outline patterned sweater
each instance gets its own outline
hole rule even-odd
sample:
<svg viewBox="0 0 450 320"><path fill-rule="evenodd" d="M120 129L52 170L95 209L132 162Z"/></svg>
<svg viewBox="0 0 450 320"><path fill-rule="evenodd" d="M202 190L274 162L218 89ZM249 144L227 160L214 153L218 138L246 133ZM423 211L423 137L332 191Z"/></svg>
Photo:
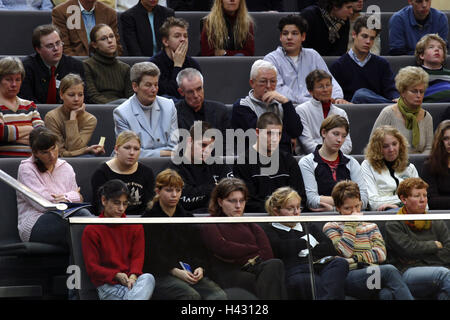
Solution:
<svg viewBox="0 0 450 320"><path fill-rule="evenodd" d="M362 262L370 264L382 264L386 259L387 254L384 240L376 224L375 223L357 222L328 222L323 226L323 231L331 240L338 253L345 258L357 257L358 262ZM350 265L350 270L354 269L358 266L354 263Z"/></svg>
<svg viewBox="0 0 450 320"><path fill-rule="evenodd" d="M28 145L20 144L16 142L19 138L19 133L18 126L31 126L36 127L44 125L36 106L33 102L17 98L17 105L15 109L10 109L4 105L0 105L0 157L26 157L31 155L31 150Z"/></svg>

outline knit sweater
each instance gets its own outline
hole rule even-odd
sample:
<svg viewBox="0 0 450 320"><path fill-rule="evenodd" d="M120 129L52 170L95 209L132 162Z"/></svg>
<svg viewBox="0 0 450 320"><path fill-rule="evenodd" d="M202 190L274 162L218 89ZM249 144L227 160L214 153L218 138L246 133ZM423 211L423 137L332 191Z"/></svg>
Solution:
<svg viewBox="0 0 450 320"><path fill-rule="evenodd" d="M18 128L21 126L31 126L34 128L44 125L36 106L33 102L21 99L17 97L17 103L15 108L10 109L4 105L0 105L0 157L25 157L31 155L31 149L28 145L20 144L16 142L19 138L19 133Z"/></svg>
<svg viewBox="0 0 450 320"><path fill-rule="evenodd" d="M221 260L235 265L242 266L251 258L258 256L265 261L273 258L273 253L268 239L264 231L257 224L251 223L238 223L212 224L208 223L203 225L202 232L203 240L208 249L218 258Z"/></svg>
<svg viewBox="0 0 450 320"><path fill-rule="evenodd" d="M401 119L397 117L398 112L396 105L390 105L383 108L375 122L372 130L371 135L375 129L383 125L390 125L398 129L402 135L404 135L407 140L409 144L409 154L416 153L429 154L431 150L433 138L433 120L431 115L429 112L425 112L424 118L418 122L419 129L420 133L420 140L418 145L414 148L412 145L412 130L407 129L405 126L405 121L402 117Z"/></svg>
<svg viewBox="0 0 450 320"><path fill-rule="evenodd" d="M55 201L51 194L64 194L65 198L70 202L79 202L81 199L75 177L75 173L71 165L64 160L58 159L52 172L47 171L42 173L37 168L35 164L35 159L33 156L21 161L18 172L17 180L39 194L50 202ZM20 238L24 241L29 241L32 228L38 219L44 212L42 208L19 192L17 192L18 229Z"/></svg>
<svg viewBox="0 0 450 320"><path fill-rule="evenodd" d="M342 257L347 258L357 257L358 262L362 262L370 264L382 264L386 259L387 253L384 240L378 228L377 224L373 223L359 222L328 222L323 226L323 231L331 240L336 250ZM358 266L354 263L350 265L350 270L354 269Z"/></svg>
<svg viewBox="0 0 450 320"><path fill-rule="evenodd" d="M93 56L83 61L86 80L87 103L98 104L106 104L112 101L123 98L126 99L133 95L133 91L130 79L130 66L114 57L105 56L97 51Z"/></svg>
<svg viewBox="0 0 450 320"><path fill-rule="evenodd" d="M70 120L70 113L62 106L59 107L48 112L45 116L45 123L46 127L53 131L58 137L57 145L58 145L60 157L75 157L84 154L89 142L96 127L97 121L96 117L86 111L81 114L79 114L75 120Z"/></svg>
<svg viewBox="0 0 450 320"><path fill-rule="evenodd" d="M427 191L428 197L428 205L431 210L441 210L450 209L450 168L448 169L447 174L433 174L431 170L431 164L427 161L423 164L421 175L422 179L426 181L430 185Z"/></svg>
<svg viewBox="0 0 450 320"><path fill-rule="evenodd" d="M344 92L344 99L351 101L356 90L363 88L369 89L378 94L390 100L400 97L395 87L394 76L388 61L384 58L372 54L368 62L362 67L360 66L346 53L337 60L330 68L331 72L341 86Z"/></svg>
<svg viewBox="0 0 450 320"><path fill-rule="evenodd" d="M450 236L445 222L441 220L433 220L431 224L431 228L427 230L414 231L403 221L390 221L386 222L386 241L389 253L389 262L393 264L402 271L410 267L421 266L441 266L450 267ZM444 246L439 250L434 241L439 241Z"/></svg>
<svg viewBox="0 0 450 320"><path fill-rule="evenodd" d="M119 284L114 278L117 273L126 273L128 277L133 274L137 276L141 276L144 260L144 250L145 246L144 233L142 225L119 224L107 225L89 225L85 227L82 237L82 249L87 273L95 287L105 284ZM104 217L102 213L99 217ZM126 218L124 214L121 218Z"/></svg>

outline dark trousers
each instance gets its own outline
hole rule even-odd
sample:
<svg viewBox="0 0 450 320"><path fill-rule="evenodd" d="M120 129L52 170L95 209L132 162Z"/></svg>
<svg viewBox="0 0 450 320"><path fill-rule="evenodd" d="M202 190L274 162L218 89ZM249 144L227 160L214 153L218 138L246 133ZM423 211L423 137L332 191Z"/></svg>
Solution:
<svg viewBox="0 0 450 320"><path fill-rule="evenodd" d="M241 288L251 293L255 294L258 299L267 300L279 300L286 299L287 295L285 283L285 276L284 265L282 261L278 259L271 259L261 262L246 271L241 270L240 266L216 260L213 264L213 269L215 280L223 289L234 288Z"/></svg>
<svg viewBox="0 0 450 320"><path fill-rule="evenodd" d="M345 282L349 269L349 264L344 258L336 258L324 266L316 268L314 274L316 299L321 300L345 300ZM299 299L303 300L308 299L312 299L312 294L310 273L309 264L299 264L286 269L286 280L289 299Z"/></svg>

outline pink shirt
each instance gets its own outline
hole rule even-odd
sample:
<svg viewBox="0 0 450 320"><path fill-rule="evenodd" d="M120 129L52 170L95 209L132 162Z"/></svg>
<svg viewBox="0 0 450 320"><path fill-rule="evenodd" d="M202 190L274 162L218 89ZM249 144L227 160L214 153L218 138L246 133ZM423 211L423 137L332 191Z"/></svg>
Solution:
<svg viewBox="0 0 450 320"><path fill-rule="evenodd" d="M25 160L22 160L18 170L18 176L17 180L39 194L46 199L53 202L52 194L63 194L68 202L79 202L81 199L75 177L75 173L72 167L64 160L58 159L53 172L47 171L43 173L39 171L37 167L34 163L34 158L33 156ZM44 213L43 209L38 205L24 196L21 192L17 192L18 224L19 235L23 242L29 241L31 231L38 218Z"/></svg>

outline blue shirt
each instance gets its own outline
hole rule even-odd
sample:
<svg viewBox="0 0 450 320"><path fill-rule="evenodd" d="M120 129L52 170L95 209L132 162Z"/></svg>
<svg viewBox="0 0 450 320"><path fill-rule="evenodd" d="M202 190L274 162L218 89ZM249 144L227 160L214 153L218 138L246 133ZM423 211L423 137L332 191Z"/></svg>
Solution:
<svg viewBox="0 0 450 320"><path fill-rule="evenodd" d="M445 14L431 7L428 18L423 26L419 25L415 18L411 4L397 12L390 18L389 25L389 55L414 55L416 44L425 34L436 33L446 41L448 36L448 20Z"/></svg>
<svg viewBox="0 0 450 320"><path fill-rule="evenodd" d="M153 12L149 12L148 15L149 20L151 27L153 43L153 55L155 55L158 51L156 37L154 23L154 16Z"/></svg>
<svg viewBox="0 0 450 320"><path fill-rule="evenodd" d="M87 35L88 43L90 43L91 42L90 37L90 33L92 29L96 24L95 13L95 6L89 11L88 11L80 4L81 12Z"/></svg>

